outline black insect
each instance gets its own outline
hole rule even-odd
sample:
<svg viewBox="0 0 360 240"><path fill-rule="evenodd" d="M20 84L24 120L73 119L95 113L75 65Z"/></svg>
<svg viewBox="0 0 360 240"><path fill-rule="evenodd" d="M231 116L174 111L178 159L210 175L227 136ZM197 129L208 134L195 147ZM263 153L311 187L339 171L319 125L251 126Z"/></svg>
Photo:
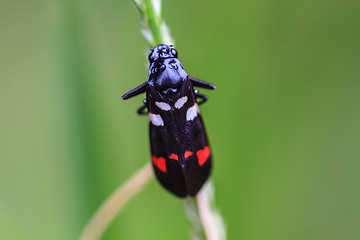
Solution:
<svg viewBox="0 0 360 240"><path fill-rule="evenodd" d="M210 173L212 163L211 156L211 152L198 106L207 100L207 96L201 94L192 87L195 86L210 89L215 89L214 85L193 78L188 76L184 68L178 59L177 52L172 46L161 44L152 49L148 59L150 63L148 80L136 88L123 95L122 99L126 100L139 94L146 92L146 100L144 100L144 105L137 110L138 114L148 114L153 168L158 179L163 186L171 192L180 197L184 197L188 195L195 196L201 188L208 177Z"/></svg>

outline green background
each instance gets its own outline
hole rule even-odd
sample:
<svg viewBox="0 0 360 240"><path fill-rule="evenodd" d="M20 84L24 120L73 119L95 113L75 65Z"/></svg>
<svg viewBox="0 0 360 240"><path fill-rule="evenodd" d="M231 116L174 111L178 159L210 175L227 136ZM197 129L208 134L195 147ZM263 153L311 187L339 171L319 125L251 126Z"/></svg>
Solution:
<svg viewBox="0 0 360 240"><path fill-rule="evenodd" d="M228 239L264 240L343 239L360 239L360 94L360 26L359 1L309 0L185 1L164 1L164 16L174 38L180 59L190 75L210 82L218 86L215 91L200 90L210 98L201 108L214 154L215 166L212 177L216 190L216 202L226 222ZM108 195L140 167L150 161L147 119L136 115L134 110L141 105L143 96L126 101L121 100L121 95L147 79L146 43L140 32L138 15L130 1L122 0L88 1L0 0L0 239L76 239L89 218ZM136 197L115 220L102 239L188 239L191 225L186 218L182 201L167 193L155 180Z"/></svg>

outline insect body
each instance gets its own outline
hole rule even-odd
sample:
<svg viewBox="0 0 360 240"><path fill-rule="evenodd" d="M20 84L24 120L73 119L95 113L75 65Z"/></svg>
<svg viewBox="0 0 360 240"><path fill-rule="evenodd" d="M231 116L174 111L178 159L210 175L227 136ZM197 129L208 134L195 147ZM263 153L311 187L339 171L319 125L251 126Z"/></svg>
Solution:
<svg viewBox="0 0 360 240"><path fill-rule="evenodd" d="M124 100L130 98L146 91L146 99L143 106L138 109L138 114L143 114L145 109L148 109L151 150L152 157L151 158L155 173L157 178L164 187L179 197L192 196L196 195L208 177L210 173L212 163L211 158L211 152L200 113L198 105L206 101L207 97L194 90L193 86L201 87L209 89L215 89L214 85L189 77L177 57L177 51L171 46L162 44L155 47L149 55L149 61L150 63L148 81L144 83L122 96Z"/></svg>

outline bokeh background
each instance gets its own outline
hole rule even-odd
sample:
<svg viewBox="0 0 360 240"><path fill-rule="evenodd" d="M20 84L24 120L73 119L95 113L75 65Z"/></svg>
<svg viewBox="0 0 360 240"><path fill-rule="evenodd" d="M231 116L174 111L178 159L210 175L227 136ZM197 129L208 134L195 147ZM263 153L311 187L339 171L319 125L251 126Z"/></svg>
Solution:
<svg viewBox="0 0 360 240"><path fill-rule="evenodd" d="M165 19L176 41L179 57L188 73L195 77L214 83L218 88L214 91L201 91L209 96L209 101L201 107L214 155L215 166L212 177L216 190L216 202L226 222L228 239L269 240L297 240L310 239L319 240L360 239L360 107L360 26L359 1L311 0L185 1L164 1L163 6ZM136 115L134 110L142 104L143 96L122 102L121 95L147 79L146 43L140 31L138 14L128 0L84 1L2 0L0 7L0 239L76 239L90 217L101 203L117 186L150 160L147 119ZM103 239L188 239L191 225L186 218L182 201L166 192L155 180L135 198L110 226Z"/></svg>

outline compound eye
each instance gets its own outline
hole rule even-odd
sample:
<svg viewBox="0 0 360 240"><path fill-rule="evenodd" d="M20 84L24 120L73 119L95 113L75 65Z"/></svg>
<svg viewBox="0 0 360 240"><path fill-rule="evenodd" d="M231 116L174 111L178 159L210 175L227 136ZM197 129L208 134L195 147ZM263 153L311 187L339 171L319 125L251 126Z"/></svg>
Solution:
<svg viewBox="0 0 360 240"><path fill-rule="evenodd" d="M153 62L157 60L158 57L156 55L152 53L150 53L148 57L149 62Z"/></svg>
<svg viewBox="0 0 360 240"><path fill-rule="evenodd" d="M158 55L157 49L155 48L151 48L150 51L151 49L150 55L149 53L148 58L149 62L153 62L157 60L159 56Z"/></svg>
<svg viewBox="0 0 360 240"><path fill-rule="evenodd" d="M172 48L171 50L171 54L176 58L177 58L177 51L176 50Z"/></svg>
<svg viewBox="0 0 360 240"><path fill-rule="evenodd" d="M151 62L153 61L152 52L148 55L148 59L150 63Z"/></svg>

